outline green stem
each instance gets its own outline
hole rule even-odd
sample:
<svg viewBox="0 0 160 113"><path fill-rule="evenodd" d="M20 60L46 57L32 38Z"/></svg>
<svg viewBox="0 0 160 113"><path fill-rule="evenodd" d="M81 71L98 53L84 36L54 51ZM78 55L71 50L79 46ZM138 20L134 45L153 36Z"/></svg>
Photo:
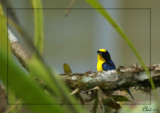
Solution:
<svg viewBox="0 0 160 113"><path fill-rule="evenodd" d="M35 34L34 39L34 43L36 47L40 53L41 55L43 52L44 44L44 40L43 25L43 12L41 0L32 0L32 5L34 9L33 8L34 12L34 28Z"/></svg>

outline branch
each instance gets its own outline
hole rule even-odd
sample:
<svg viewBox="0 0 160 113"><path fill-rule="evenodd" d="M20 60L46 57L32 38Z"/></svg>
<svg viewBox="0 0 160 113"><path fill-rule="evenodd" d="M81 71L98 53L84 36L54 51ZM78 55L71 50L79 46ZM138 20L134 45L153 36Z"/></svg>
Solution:
<svg viewBox="0 0 160 113"><path fill-rule="evenodd" d="M132 65L134 66L126 67L120 67L116 70L106 71L96 72L92 72L94 73L89 72L82 74L75 73L69 74L62 74L63 76L63 78L73 89L78 88L80 89L78 90L88 90L98 86L104 90L102 91L108 92L106 93L111 93L116 90L123 90L127 88L134 87L135 87L138 89L147 93L150 92L151 88L151 84L150 83L147 75L142 67L138 67L138 65ZM154 65L148 68L151 74L151 76L154 82L156 87L159 87L160 85L160 65Z"/></svg>
<svg viewBox="0 0 160 113"><path fill-rule="evenodd" d="M27 52L18 41L17 39L11 31L12 30L8 29L8 37L10 42L11 48L12 53L14 54L22 65L22 66L28 70L27 65L26 67L26 63L29 59L31 57Z"/></svg>
<svg viewBox="0 0 160 113"><path fill-rule="evenodd" d="M111 93L116 90L123 90L127 88L134 87L135 87L138 89L147 93L150 92L151 88L151 84L150 83L147 75L142 67L138 67L138 65L134 65L129 67L124 67L120 66L117 70L107 71L96 72L90 73L92 72L81 73L61 74L63 76L59 76L73 89L79 89L79 91L86 91L98 86L103 89L104 92L107 92L107 94ZM26 63L31 56L27 53L10 30L8 30L9 38L11 46L12 53L17 57L22 65L23 67L27 69ZM151 75L156 87L159 87L160 85L160 65L157 64L147 68L150 71Z"/></svg>

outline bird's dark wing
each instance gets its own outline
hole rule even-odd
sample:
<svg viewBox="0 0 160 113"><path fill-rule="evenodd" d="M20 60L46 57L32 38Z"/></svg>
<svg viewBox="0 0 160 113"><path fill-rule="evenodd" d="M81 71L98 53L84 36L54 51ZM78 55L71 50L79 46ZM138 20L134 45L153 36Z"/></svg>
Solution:
<svg viewBox="0 0 160 113"><path fill-rule="evenodd" d="M115 70L116 69L115 65L112 60L110 60L102 64L103 70L107 70L105 71L110 70Z"/></svg>

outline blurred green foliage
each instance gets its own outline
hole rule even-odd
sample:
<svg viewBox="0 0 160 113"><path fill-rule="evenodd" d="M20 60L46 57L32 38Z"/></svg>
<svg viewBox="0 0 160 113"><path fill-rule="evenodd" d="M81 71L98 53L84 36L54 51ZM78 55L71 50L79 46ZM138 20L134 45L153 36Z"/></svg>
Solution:
<svg viewBox="0 0 160 113"><path fill-rule="evenodd" d="M29 109L34 113L85 113L86 111L80 106L75 105L76 101L73 96L67 95L69 94L69 90L68 89L65 85L57 76L58 74L52 71L41 59L36 56L33 56L27 63L30 72L26 73L19 68L12 58L7 56L7 51L10 55L10 46L7 40L7 26L6 18L3 13L1 3L0 6L0 64L4 64L0 66L0 78L4 84L7 90L7 87L15 92L17 97L23 100L21 104L26 104ZM32 0L32 4L34 12L34 23L35 31L34 42L35 46L41 55L43 52L44 42L43 19L43 13L41 0ZM106 10L96 9L99 13L103 15L105 19L109 22L122 37L126 42L135 54L145 69L149 76L149 73L144 63L136 49L132 44L130 40L107 12ZM138 111L142 111L144 107L140 106L133 107L127 106L123 106L121 110L121 113L131 112L134 113ZM86 0L89 4L95 8L103 8L100 3L96 0ZM52 93L47 92L42 88L41 84L37 83L34 79L38 79L43 81L47 87L49 87ZM118 101L128 101L128 99L122 96L115 96L114 99ZM71 73L71 70L68 64L64 64L64 72L67 73ZM94 107L96 113L98 102L98 97L95 103L96 103ZM148 108L157 108L156 104L151 105L153 106L148 106ZM62 106L59 104L62 103L67 105L62 109ZM155 90L153 82L151 80L151 84L153 88ZM156 112L152 110L153 113L157 113L157 110ZM109 103L105 101L107 104ZM8 65L7 63L8 60Z"/></svg>
<svg viewBox="0 0 160 113"><path fill-rule="evenodd" d="M83 109L79 106L74 105L76 102L73 96L68 95L69 93L66 86L63 84L61 80L57 78L57 74L56 74L49 69L44 63L44 62L35 56L32 57L27 64L29 68L30 72L26 73L22 70L17 65L12 59L12 58L7 56L7 51L11 52L10 51L7 40L7 27L6 18L3 13L2 9L0 4L0 15L1 19L0 28L1 33L0 40L0 64L4 64L0 66L0 70L4 70L0 72L0 78L5 86L6 90L9 89L13 90L18 98L22 99L22 103L19 104L23 104L27 106L33 113L60 113L80 113L85 112L84 109ZM39 42L34 42L37 44L35 44L39 52L42 53L43 43L42 34L43 36L43 27L42 23L43 23L42 11L40 12L35 12L35 19L36 17L38 19L38 23L35 22L35 39L36 37ZM38 78L46 83L56 95L56 96L45 92L45 90L34 80L36 76L38 74ZM41 1L37 0L35 0L34 3L34 7L38 7L35 4L39 5ZM61 104L65 104L66 106L62 109L60 105ZM16 104L12 102L8 104ZM61 97L62 98L57 98L57 97Z"/></svg>

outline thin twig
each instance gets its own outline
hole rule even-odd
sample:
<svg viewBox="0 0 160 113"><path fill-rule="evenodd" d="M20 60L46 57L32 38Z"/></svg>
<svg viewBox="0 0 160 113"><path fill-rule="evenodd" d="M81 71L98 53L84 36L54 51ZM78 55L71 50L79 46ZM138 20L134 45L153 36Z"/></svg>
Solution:
<svg viewBox="0 0 160 113"><path fill-rule="evenodd" d="M79 92L79 88L76 88L76 89L72 91L70 95L73 95Z"/></svg>
<svg viewBox="0 0 160 113"><path fill-rule="evenodd" d="M68 16L72 9L74 5L76 0L71 0L71 1L68 8L67 8L65 12L65 16Z"/></svg>

